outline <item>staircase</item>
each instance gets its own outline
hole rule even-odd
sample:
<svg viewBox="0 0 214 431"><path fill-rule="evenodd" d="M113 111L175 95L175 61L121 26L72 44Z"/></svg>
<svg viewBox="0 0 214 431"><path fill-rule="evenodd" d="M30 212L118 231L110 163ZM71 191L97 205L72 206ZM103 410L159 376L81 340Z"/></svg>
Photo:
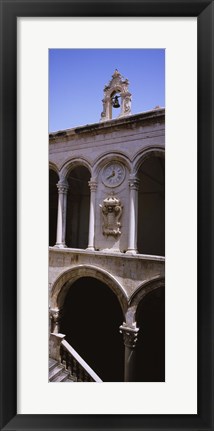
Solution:
<svg viewBox="0 0 214 431"><path fill-rule="evenodd" d="M51 358L49 358L49 381L52 382L74 382L78 380L74 377L70 375L72 374L67 370L66 370L64 365Z"/></svg>
<svg viewBox="0 0 214 431"><path fill-rule="evenodd" d="M49 354L49 382L103 382L99 377L67 341L63 339L65 335L50 333L50 344L51 346Z"/></svg>

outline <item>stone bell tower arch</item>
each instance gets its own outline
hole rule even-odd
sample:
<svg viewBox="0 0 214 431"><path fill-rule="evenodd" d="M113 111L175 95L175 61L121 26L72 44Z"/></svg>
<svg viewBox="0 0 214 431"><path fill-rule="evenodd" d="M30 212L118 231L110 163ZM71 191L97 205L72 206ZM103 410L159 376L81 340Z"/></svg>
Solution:
<svg viewBox="0 0 214 431"><path fill-rule="evenodd" d="M103 103L103 111L101 114L101 122L113 119L112 118L112 111L113 99L117 94L120 99L120 105L121 109L118 117L122 117L127 116L131 114L131 94L128 89L129 83L128 79L124 79L116 68L111 80L109 82L104 88L104 97L102 101Z"/></svg>

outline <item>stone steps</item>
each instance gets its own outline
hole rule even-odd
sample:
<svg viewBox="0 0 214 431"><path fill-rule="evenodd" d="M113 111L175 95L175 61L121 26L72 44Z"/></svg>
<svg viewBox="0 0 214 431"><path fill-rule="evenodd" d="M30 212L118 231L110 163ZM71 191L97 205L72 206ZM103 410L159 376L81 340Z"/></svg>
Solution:
<svg viewBox="0 0 214 431"><path fill-rule="evenodd" d="M77 380L71 376L70 372L65 369L64 365L63 365L59 363L55 360L51 358L49 358L49 382L74 382Z"/></svg>

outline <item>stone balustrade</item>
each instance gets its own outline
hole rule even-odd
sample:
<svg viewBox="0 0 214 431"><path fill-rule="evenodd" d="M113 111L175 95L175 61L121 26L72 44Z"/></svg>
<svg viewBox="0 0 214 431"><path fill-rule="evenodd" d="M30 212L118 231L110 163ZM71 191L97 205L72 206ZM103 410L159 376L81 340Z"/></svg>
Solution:
<svg viewBox="0 0 214 431"><path fill-rule="evenodd" d="M90 367L67 341L63 339L61 342L60 349L60 355L62 364L64 364L66 369L70 372L74 379L78 382L102 382L102 381L98 376Z"/></svg>

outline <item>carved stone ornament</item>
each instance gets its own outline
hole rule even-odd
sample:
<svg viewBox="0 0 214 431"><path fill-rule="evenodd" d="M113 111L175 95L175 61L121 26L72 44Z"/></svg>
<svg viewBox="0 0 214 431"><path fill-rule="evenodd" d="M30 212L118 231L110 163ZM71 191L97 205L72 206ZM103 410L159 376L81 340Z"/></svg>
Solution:
<svg viewBox="0 0 214 431"><path fill-rule="evenodd" d="M96 192L97 188L97 182L96 181L91 179L92 180L88 181L88 184L90 188L91 192Z"/></svg>
<svg viewBox="0 0 214 431"><path fill-rule="evenodd" d="M52 332L56 333L59 332L59 326L62 315L62 310L57 308L53 309L51 309L49 310L50 316L51 321L52 319Z"/></svg>
<svg viewBox="0 0 214 431"><path fill-rule="evenodd" d="M60 180L57 184L58 192L60 194L67 194L69 187L67 182L64 178L64 180Z"/></svg>
<svg viewBox="0 0 214 431"><path fill-rule="evenodd" d="M131 101L130 97L127 96L124 101L124 110L127 114L128 113L131 111Z"/></svg>
<svg viewBox="0 0 214 431"><path fill-rule="evenodd" d="M132 177L134 178L130 178L129 181L129 186L131 190L139 190L140 181L139 180L137 177Z"/></svg>
<svg viewBox="0 0 214 431"><path fill-rule="evenodd" d="M139 329L140 328L135 327L135 328L130 327L125 324L124 324L120 326L120 333L123 334L123 338L125 346L126 346L133 349L136 346Z"/></svg>
<svg viewBox="0 0 214 431"><path fill-rule="evenodd" d="M119 71L116 69L110 81L104 88L104 97L102 101L103 103L103 110L101 114L101 120L99 121L104 121L112 119L112 100L115 95L118 95L120 99L121 109L118 117L123 117L131 114L131 94L128 90L129 83L128 79L123 78Z"/></svg>
<svg viewBox="0 0 214 431"><path fill-rule="evenodd" d="M102 205L101 204L99 205L102 211L103 221L103 235L108 236L112 236L116 237L121 234L121 229L120 231L121 225L120 220L122 213L122 209L123 209L122 205L120 201L116 196L112 195L111 195L104 199Z"/></svg>
<svg viewBox="0 0 214 431"><path fill-rule="evenodd" d="M60 321L62 314L62 310L57 308L53 308L55 309L49 309L50 318L52 319L54 323L56 323Z"/></svg>

